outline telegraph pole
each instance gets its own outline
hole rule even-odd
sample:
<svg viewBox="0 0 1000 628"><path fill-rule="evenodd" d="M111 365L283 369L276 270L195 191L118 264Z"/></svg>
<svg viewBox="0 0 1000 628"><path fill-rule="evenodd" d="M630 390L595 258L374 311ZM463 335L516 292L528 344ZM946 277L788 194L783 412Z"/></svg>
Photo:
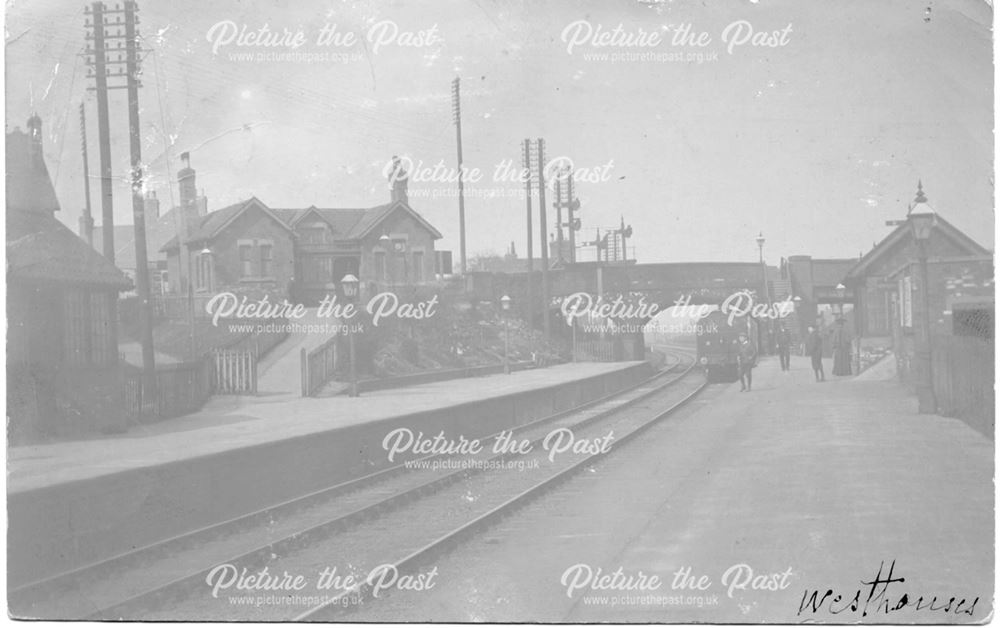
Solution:
<svg viewBox="0 0 1000 628"><path fill-rule="evenodd" d="M545 158L545 141L541 138L537 138L537 165L540 215L542 278L542 307L544 336L546 340L551 340L551 335L549 312L550 296L548 246L545 192L545 178L544 174Z"/></svg>
<svg viewBox="0 0 1000 628"><path fill-rule="evenodd" d="M142 85L138 79L141 72L137 36L138 6L135 0L124 0L125 24L126 63L131 169L131 187L136 263L137 290L142 306L141 342L146 391L155 395L155 362L152 329L152 308L145 223L145 205L143 193L143 177L141 157L141 134L139 120L138 88Z"/></svg>
<svg viewBox="0 0 1000 628"><path fill-rule="evenodd" d="M463 170L462 135L461 124L460 93L460 80L457 76L452 83L452 99L454 123L456 127L457 157L459 173L458 180L459 218L460 242L460 258L461 274L466 275L466 243Z"/></svg>
<svg viewBox="0 0 1000 628"><path fill-rule="evenodd" d="M101 180L102 228L102 246L104 256L114 264L115 259L113 202L107 79L110 71L107 67L107 58L108 48L105 28L110 27L104 3L99 1L85 8L85 14L90 14L85 19L85 26L88 30L86 37L88 44L86 49L87 65L93 66L89 75L95 79L95 87L97 96L99 147Z"/></svg>
<svg viewBox="0 0 1000 628"><path fill-rule="evenodd" d="M93 17L93 31L94 49L86 52L94 56L94 71L99 108L99 120L105 119L101 129L102 161L102 190L105 194L104 216L105 252L107 256L109 238L112 243L110 261L114 262L113 233L113 218L111 214L110 164L104 161L105 143L110 154L110 136L107 123L108 89L127 89L131 175L130 176L136 261L135 277L136 289L141 305L141 338L143 365L143 389L144 403L155 396L155 361L152 331L152 309L145 224L138 97L140 66L137 26L139 22L137 3L133 0L125 0L121 8L110 10L101 2L94 2L90 12ZM107 77L126 78L126 85L107 86ZM117 66L115 73L107 66Z"/></svg>
<svg viewBox="0 0 1000 628"><path fill-rule="evenodd" d="M526 233L527 239L526 253L527 257L527 277L526 298L527 302L526 313L528 321L529 330L533 329L534 306L533 289L533 244L532 221L532 179L531 156L531 143L530 139L524 139L522 147L522 163L525 175L526 197L526 221L527 229Z"/></svg>
<svg viewBox="0 0 1000 628"><path fill-rule="evenodd" d="M92 215L89 172L88 153L87 149L85 107L81 101L79 109L80 113L81 145L83 164L83 172L85 195L85 202L84 213L80 221L80 230L84 232L85 238L89 246L93 246L93 231L94 223Z"/></svg>
<svg viewBox="0 0 1000 628"><path fill-rule="evenodd" d="M561 168L556 174L555 187L555 194L556 198L554 205L556 212L556 224L557 228L556 237L556 247L557 251L556 258L559 262L563 262L563 225L562 218L563 196L562 179L565 169Z"/></svg>

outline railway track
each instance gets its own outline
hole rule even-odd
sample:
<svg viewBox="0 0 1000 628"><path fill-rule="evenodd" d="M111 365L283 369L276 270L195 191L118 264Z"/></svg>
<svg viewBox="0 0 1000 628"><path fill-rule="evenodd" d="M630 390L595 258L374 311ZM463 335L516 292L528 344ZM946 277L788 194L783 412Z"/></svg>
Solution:
<svg viewBox="0 0 1000 628"><path fill-rule="evenodd" d="M494 482L490 495L492 502L499 502L459 527L448 530L428 543L412 550L396 562L392 562L390 571L398 574L411 573L434 562L435 558L450 550L464 540L508 516L516 509L539 497L576 473L591 466L605 452L596 452L551 469L547 477L540 481L535 480L527 485L507 480L501 483ZM617 415L612 425L615 431L622 430L615 440L615 446L619 447L667 417L700 393L708 384L700 379L686 387L669 389L672 397L667 409L659 409L657 402L663 400L663 395L657 394ZM334 621L340 615L351 610L357 604L371 599L375 594L375 585L366 581L339 595L294 617L293 621ZM692 357L692 362L677 381L681 380L691 371L695 364ZM353 604L343 604L344 597L354 597ZM591 426L597 429L608 426L602 422L602 426Z"/></svg>
<svg viewBox="0 0 1000 628"><path fill-rule="evenodd" d="M136 619L171 618L206 619L215 616L227 620L242 612L210 596L205 577L222 563L249 568L268 566L273 573L287 557L316 549L317 544L339 543L341 555L353 547L378 547L398 559L398 569L409 569L437 548L501 513L479 512L458 530L452 517L430 524L433 541L405 554L399 553L410 538L425 538L427 534L395 534L397 543L382 544L377 535L389 533L388 520L402 516L405 525L411 505L417 507L435 500L446 502L484 490L492 491L489 501L507 502L523 493L526 483L532 492L570 470L567 465L540 467L547 477L540 483L536 473L488 473L486 465L508 463L524 455L494 454L488 449L476 456L430 455L420 459L425 468L402 464L279 505L11 591L11 608L17 615L49 618ZM567 428L575 434L592 434L611 419L658 396L688 375L694 361L690 356L672 353L670 367L635 387L517 428L514 433L537 447L552 430ZM261 619L288 619L294 608L256 609ZM494 478L513 476L528 478L509 487L488 488ZM330 599L297 618L310 619L330 612ZM460 470L451 470L447 462L465 462ZM364 596L363 587L341 595ZM635 430L639 424L614 429ZM180 610L189 606L190 614Z"/></svg>

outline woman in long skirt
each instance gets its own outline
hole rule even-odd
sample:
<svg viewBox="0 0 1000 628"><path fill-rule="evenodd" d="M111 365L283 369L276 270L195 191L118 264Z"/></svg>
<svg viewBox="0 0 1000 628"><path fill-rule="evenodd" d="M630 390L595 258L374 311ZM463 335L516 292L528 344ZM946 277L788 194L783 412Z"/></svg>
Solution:
<svg viewBox="0 0 1000 628"><path fill-rule="evenodd" d="M851 375L851 338L846 328L844 318L838 319L836 328L833 335L833 346L834 358L833 375L838 376Z"/></svg>

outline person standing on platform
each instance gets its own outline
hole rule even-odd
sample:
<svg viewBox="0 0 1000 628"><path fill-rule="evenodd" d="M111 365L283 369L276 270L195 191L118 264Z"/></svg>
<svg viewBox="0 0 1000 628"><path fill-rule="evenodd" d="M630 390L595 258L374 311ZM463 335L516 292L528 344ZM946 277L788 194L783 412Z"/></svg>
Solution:
<svg viewBox="0 0 1000 628"><path fill-rule="evenodd" d="M737 352L737 362L739 377L741 385L741 392L746 391L750 391L752 384L752 368L756 365L757 353L755 348L748 338L746 334L740 334Z"/></svg>
<svg viewBox="0 0 1000 628"><path fill-rule="evenodd" d="M780 324L777 333L776 341L780 364L782 371L790 371L790 346L791 340L789 331L785 328L784 324Z"/></svg>
<svg viewBox="0 0 1000 628"><path fill-rule="evenodd" d="M817 329L813 326L808 326L809 333L806 342L806 352L811 358L812 366L817 382L821 382L825 381L822 359L823 346L822 337Z"/></svg>
<svg viewBox="0 0 1000 628"><path fill-rule="evenodd" d="M852 375L851 364L851 339L845 324L845 318L838 318L836 326L833 335L833 354L834 360L833 375L838 376Z"/></svg>

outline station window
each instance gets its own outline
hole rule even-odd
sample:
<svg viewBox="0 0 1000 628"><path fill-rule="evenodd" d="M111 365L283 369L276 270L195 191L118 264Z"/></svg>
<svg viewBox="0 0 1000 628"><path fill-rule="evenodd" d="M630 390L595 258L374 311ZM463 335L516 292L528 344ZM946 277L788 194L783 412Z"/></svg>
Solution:
<svg viewBox="0 0 1000 628"><path fill-rule="evenodd" d="M273 247L269 244L262 244L260 247L260 276L263 278L267 278L272 276L273 264Z"/></svg>
<svg viewBox="0 0 1000 628"><path fill-rule="evenodd" d="M239 245L239 250L241 265L241 277L248 278L253 276L252 250L252 246L248 244Z"/></svg>

